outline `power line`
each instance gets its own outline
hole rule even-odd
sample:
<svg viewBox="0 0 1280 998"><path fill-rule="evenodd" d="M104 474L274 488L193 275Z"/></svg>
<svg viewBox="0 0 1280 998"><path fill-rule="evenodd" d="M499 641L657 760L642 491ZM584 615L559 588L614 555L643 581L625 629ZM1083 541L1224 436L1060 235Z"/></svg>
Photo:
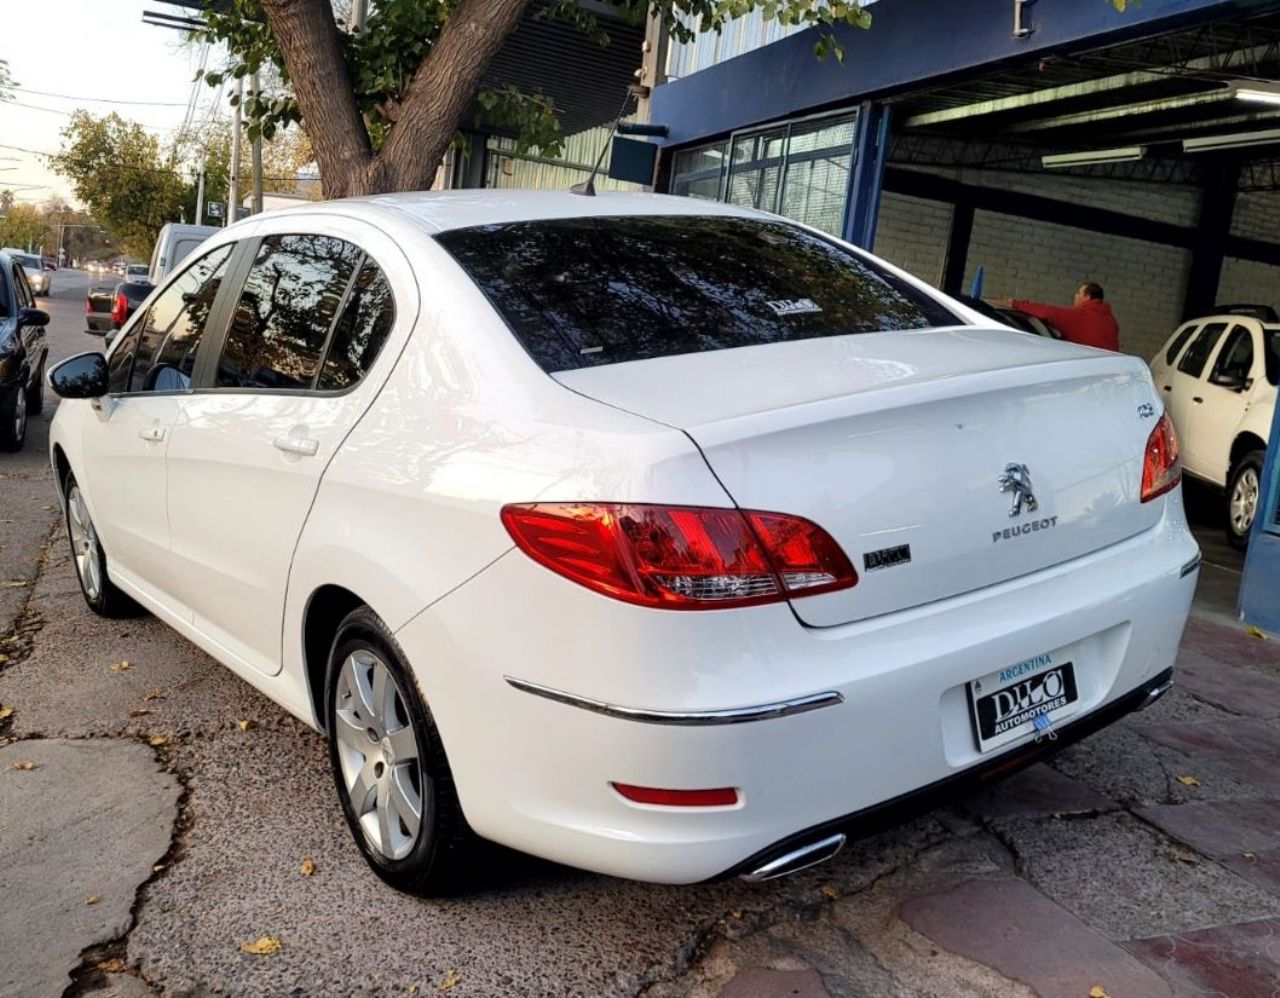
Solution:
<svg viewBox="0 0 1280 998"><path fill-rule="evenodd" d="M18 87L8 87L7 89L22 93L49 98L96 102L123 105L141 105L174 107L185 106L179 102L167 102L134 100L114 99L84 96L78 96L53 93Z"/></svg>
<svg viewBox="0 0 1280 998"><path fill-rule="evenodd" d="M68 110L64 109L50 108L18 101L10 101L0 104L0 107L16 107L69 117L76 113L79 109ZM132 122L145 130L172 133L179 131L179 129L136 122Z"/></svg>

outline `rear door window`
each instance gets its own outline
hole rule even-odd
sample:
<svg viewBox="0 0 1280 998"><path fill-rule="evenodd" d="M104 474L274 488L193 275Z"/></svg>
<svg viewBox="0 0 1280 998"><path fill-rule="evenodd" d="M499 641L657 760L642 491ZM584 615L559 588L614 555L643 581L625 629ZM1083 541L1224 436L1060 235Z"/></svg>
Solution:
<svg viewBox="0 0 1280 998"><path fill-rule="evenodd" d="M1244 326L1238 325L1233 328L1214 365L1210 380L1213 384L1236 383L1243 384L1251 374L1254 360L1254 348L1252 332Z"/></svg>
<svg viewBox="0 0 1280 998"><path fill-rule="evenodd" d="M1186 350L1178 364L1177 370L1193 378L1200 378L1207 362L1227 328L1226 323L1215 323L1204 326Z"/></svg>
<svg viewBox="0 0 1280 998"><path fill-rule="evenodd" d="M268 236L263 238L236 305L217 366L216 387L236 389L305 390L314 387L330 332L343 306L363 253L356 247L338 238L314 234Z"/></svg>
<svg viewBox="0 0 1280 998"><path fill-rule="evenodd" d="M440 233L436 238L480 288L534 359L549 372L675 355L831 336L955 325L962 321L936 300L868 260L819 235L784 223L741 218L682 216L625 216L546 220L482 226Z"/></svg>
<svg viewBox="0 0 1280 998"><path fill-rule="evenodd" d="M22 266L14 264L12 274L18 308L33 307L35 303L34 296L29 287L25 273Z"/></svg>
<svg viewBox="0 0 1280 998"><path fill-rule="evenodd" d="M371 260L366 260L359 272L333 334L317 384L321 390L344 390L357 384L375 361L394 323L395 308L390 286L381 269Z"/></svg>

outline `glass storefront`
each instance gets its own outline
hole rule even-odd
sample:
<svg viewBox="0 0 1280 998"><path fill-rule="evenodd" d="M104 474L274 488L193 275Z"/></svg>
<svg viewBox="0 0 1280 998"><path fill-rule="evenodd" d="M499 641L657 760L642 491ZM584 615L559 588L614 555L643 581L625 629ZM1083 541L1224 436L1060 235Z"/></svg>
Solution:
<svg viewBox="0 0 1280 998"><path fill-rule="evenodd" d="M734 135L731 140L677 152L673 161L671 193L713 199L774 212L837 235L843 227L856 126L856 113L797 121Z"/></svg>

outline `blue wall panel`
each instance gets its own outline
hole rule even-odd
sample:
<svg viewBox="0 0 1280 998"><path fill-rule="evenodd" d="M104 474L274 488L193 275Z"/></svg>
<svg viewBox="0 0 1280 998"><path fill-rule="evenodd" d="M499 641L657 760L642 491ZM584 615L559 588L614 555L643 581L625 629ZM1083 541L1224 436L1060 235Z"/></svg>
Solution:
<svg viewBox="0 0 1280 998"><path fill-rule="evenodd" d="M1267 457L1263 471L1263 490L1259 504L1259 512L1252 531L1240 596L1240 607L1245 621L1280 635L1280 405L1273 420Z"/></svg>
<svg viewBox="0 0 1280 998"><path fill-rule="evenodd" d="M1012 37L1013 0L881 0L870 8L874 21L869 31L842 26L834 30L845 47L844 61L817 59L812 51L819 29L812 29L654 89L651 120L669 127L668 144L683 144L745 126L937 82L981 68L986 71L1006 61L1053 53L1066 53L1155 34L1240 13L1280 9L1274 0L1144 0L1119 13L1108 0L1041 0L1026 7L1024 19L1034 30L1026 39Z"/></svg>

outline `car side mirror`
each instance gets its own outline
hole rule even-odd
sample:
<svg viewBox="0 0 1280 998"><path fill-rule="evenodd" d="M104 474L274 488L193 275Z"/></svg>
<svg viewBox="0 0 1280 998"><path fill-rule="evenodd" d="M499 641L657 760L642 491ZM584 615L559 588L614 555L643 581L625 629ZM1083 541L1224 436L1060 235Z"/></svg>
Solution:
<svg viewBox="0 0 1280 998"><path fill-rule="evenodd" d="M107 361L102 353L92 352L78 355L63 361L49 371L49 382L54 392L60 397L71 399L99 398L108 394L109 380Z"/></svg>
<svg viewBox="0 0 1280 998"><path fill-rule="evenodd" d="M1239 371L1228 369L1218 372L1212 379L1213 384L1233 391L1240 392L1244 390L1246 382L1245 376Z"/></svg>
<svg viewBox="0 0 1280 998"><path fill-rule="evenodd" d="M19 324L42 326L47 326L50 320L49 314L44 310L32 307L23 307L19 313Z"/></svg>

